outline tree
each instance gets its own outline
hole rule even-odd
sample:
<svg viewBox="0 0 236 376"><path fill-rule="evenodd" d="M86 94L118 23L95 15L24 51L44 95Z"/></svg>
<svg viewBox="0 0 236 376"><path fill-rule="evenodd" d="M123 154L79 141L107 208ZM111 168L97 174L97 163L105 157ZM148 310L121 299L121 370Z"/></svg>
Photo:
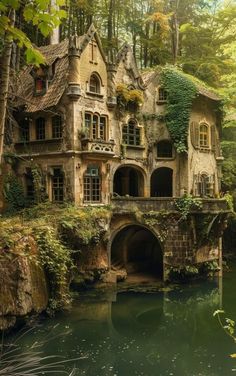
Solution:
<svg viewBox="0 0 236 376"><path fill-rule="evenodd" d="M3 0L0 4L0 37L1 41L0 50L0 115L0 166L2 162L3 146L5 129L7 102L9 93L10 67L13 42L17 43L21 47L25 49L25 54L27 63L35 65L39 65L44 62L44 58L36 48L32 44L28 36L23 31L16 27L16 19L21 13L26 23L31 23L39 29L44 36L49 35L60 23L60 19L65 17L66 15L65 11L58 8L62 5L64 0L58 0L54 7L50 5L50 0L34 0L23 3L19 0Z"/></svg>

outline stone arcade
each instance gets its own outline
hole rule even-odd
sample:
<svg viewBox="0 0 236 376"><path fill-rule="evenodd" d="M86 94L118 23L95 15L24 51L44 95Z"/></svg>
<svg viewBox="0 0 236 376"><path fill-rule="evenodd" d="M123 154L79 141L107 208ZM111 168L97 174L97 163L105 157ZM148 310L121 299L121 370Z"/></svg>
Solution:
<svg viewBox="0 0 236 376"><path fill-rule="evenodd" d="M87 269L100 268L101 264L116 275L116 271L124 268L129 273L140 271L154 273L165 280L170 267L196 264L217 259L221 264L221 236L227 211L225 200L220 199L221 155L219 142L221 118L218 95L198 84L198 93L192 104L187 142L188 153L178 153L170 136L163 117L167 101L166 92L160 83L160 74L154 71L140 74L129 46L125 44L112 63L108 61L103 51L98 34L92 24L86 35L65 40L58 44L39 47L45 58L45 65L38 68L26 67L20 74L15 100L14 116L18 126L13 128L12 138L5 147L6 152L13 151L18 160L16 174L22 181L26 195L33 200L35 195L32 171L32 165L37 166L42 177L45 196L52 202L71 201L78 205L111 205L113 214L108 229L110 241L94 246L92 261L87 259L85 265L81 260L81 268ZM193 209L184 226L176 206L176 199L188 194L192 197L202 197L202 209ZM117 86L143 97L143 102L132 100L123 106L117 100ZM211 241L206 237L200 242L202 231L199 224L204 223Z"/></svg>

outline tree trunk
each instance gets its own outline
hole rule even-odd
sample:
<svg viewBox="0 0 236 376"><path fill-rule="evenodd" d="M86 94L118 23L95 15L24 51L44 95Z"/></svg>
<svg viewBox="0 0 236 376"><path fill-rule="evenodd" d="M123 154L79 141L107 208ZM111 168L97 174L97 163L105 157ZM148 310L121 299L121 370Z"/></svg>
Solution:
<svg viewBox="0 0 236 376"><path fill-rule="evenodd" d="M12 38L7 35L6 34L4 43L4 47L1 58L0 67L1 65L0 82L0 138L0 165L2 164L3 150L4 140L5 126L6 116L6 112L8 96L10 76L10 67L12 47L13 41L12 43ZM11 26L14 26L15 16L15 11L11 10L9 17Z"/></svg>

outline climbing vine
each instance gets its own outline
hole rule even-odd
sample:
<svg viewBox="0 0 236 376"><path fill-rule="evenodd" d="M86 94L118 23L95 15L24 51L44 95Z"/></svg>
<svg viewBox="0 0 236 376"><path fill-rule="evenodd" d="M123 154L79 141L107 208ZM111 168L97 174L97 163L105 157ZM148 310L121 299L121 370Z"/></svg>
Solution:
<svg viewBox="0 0 236 376"><path fill-rule="evenodd" d="M8 174L5 179L4 182L4 195L6 200L8 204L8 211L10 212L14 212L26 206L26 200L25 198L23 186L17 177L13 174Z"/></svg>
<svg viewBox="0 0 236 376"><path fill-rule="evenodd" d="M176 69L167 67L163 69L161 75L161 83L167 92L166 117L165 115L166 124L177 151L177 152L181 153L187 151L187 138L189 121L192 104L193 100L196 96L197 92L197 87L187 76Z"/></svg>
<svg viewBox="0 0 236 376"><path fill-rule="evenodd" d="M201 210L202 208L202 202L201 198L192 197L191 195L185 195L175 200L175 205L177 210L180 212L181 216L181 220L186 220L193 209L194 210Z"/></svg>

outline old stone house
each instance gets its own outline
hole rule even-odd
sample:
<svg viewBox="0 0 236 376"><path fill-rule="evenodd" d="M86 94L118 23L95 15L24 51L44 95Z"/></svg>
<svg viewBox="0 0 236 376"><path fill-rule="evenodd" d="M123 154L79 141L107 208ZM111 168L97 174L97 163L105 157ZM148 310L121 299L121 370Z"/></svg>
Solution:
<svg viewBox="0 0 236 376"><path fill-rule="evenodd" d="M139 228L129 218L128 205L135 203L142 212L170 210L173 206L173 197L180 197L186 194L204 197L206 202L205 212L217 213L222 210L217 199L220 193L221 156L219 143L220 131L220 114L217 108L219 100L216 94L198 85L198 94L192 104L187 142L188 153L177 153L162 116L165 111L166 101L166 92L160 84L160 76L158 72L140 73L129 46L125 44L113 62L109 62L103 51L101 42L95 29L92 25L86 35L65 40L58 44L40 47L40 51L45 57L45 64L39 68L26 67L20 74L15 100L15 117L17 124L13 133L14 152L18 158L17 174L22 180L26 195L33 200L35 194L32 170L32 166L37 166L43 182L44 193L51 202L72 201L79 205L101 205L114 203L118 208L127 207L127 213L116 223L111 224L111 234L114 229L109 247L114 249L115 259L119 258L119 244L123 238L130 238L132 232L137 234L132 247L138 249L141 239L148 244L153 242L153 234L146 234L144 226ZM193 251L193 241L188 239L187 235L182 233L177 224L172 228L173 222L170 226L170 236L163 247L163 259L165 264L203 261L220 258L220 252L208 246L201 260ZM143 101L131 101L122 107L116 92L117 86L143 97ZM111 264L111 252L104 249L105 266ZM173 242L174 232L179 243ZM148 250L144 250L145 257L149 257ZM122 254L122 263L128 257Z"/></svg>

